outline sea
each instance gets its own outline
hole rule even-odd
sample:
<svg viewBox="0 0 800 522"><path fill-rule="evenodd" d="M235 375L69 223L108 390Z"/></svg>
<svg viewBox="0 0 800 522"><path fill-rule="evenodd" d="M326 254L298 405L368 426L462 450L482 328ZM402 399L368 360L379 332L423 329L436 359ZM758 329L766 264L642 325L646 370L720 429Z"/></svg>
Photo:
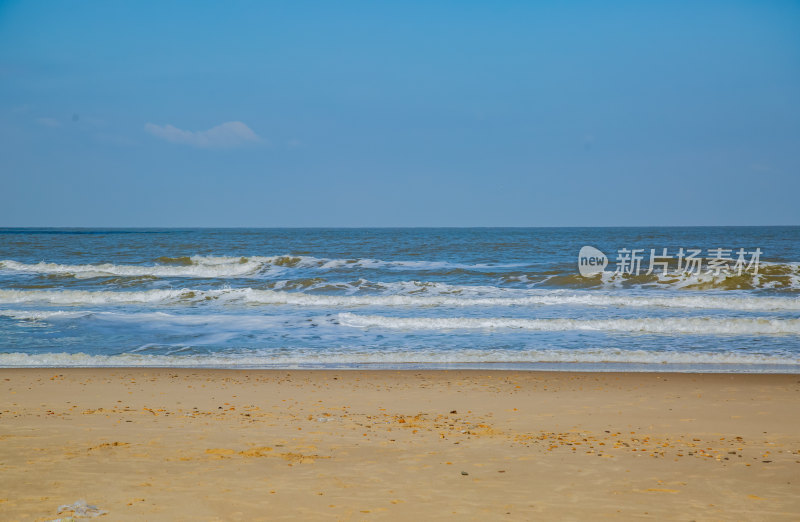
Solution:
<svg viewBox="0 0 800 522"><path fill-rule="evenodd" d="M479 369L800 373L800 227L625 227L621 228L386 228L130 229L0 228L0 367L97 367Z"/></svg>

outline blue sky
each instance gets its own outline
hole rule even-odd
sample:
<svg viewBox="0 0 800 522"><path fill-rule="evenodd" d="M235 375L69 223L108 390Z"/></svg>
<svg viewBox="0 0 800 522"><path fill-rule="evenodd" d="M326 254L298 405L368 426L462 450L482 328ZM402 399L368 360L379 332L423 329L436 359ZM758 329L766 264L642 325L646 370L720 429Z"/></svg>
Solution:
<svg viewBox="0 0 800 522"><path fill-rule="evenodd" d="M535 226L800 224L800 2L469 2L26 2L0 1L0 226Z"/></svg>

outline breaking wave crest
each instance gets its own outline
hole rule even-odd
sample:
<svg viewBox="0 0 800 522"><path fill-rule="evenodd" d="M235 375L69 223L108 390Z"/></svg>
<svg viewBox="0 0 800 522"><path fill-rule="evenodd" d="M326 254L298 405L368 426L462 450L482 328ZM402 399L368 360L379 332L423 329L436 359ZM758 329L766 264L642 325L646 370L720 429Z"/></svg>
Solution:
<svg viewBox="0 0 800 522"><path fill-rule="evenodd" d="M364 286L397 293L374 295L335 295L248 288L198 289L156 289L135 291L37 290L0 290L0 303L7 304L92 305L143 304L159 305L206 302L304 306L309 307L353 307L370 306L393 307L524 307L537 306L656 307L690 309L712 309L742 311L785 311L800 310L800 298L786 297L690 295L663 295L659 296L606 294L584 291L511 290L492 287L474 287L437 284L433 285L416 284L412 282L385 284L365 282Z"/></svg>
<svg viewBox="0 0 800 522"><path fill-rule="evenodd" d="M261 315L200 314L171 314L163 312L140 312L132 313L86 310L0 310L0 317L7 317L22 321L54 321L90 318L98 320L119 323L136 323L149 326L160 325L183 326L206 326L225 331L259 330L273 326L282 322L280 317Z"/></svg>
<svg viewBox="0 0 800 522"><path fill-rule="evenodd" d="M373 315L359 315L351 313L339 313L339 322L344 326L360 328L376 328L414 330L508 329L520 329L538 331L600 331L657 334L726 335L800 335L800 319L738 318L652 318L588 320L566 319L469 318L465 317L430 318L426 317L392 317Z"/></svg>
<svg viewBox="0 0 800 522"><path fill-rule="evenodd" d="M507 282L527 284L534 287L580 289L650 288L700 290L770 290L800 292L800 263L777 263L763 262L758 273L728 274L698 273L625 275L607 271L595 277L582 277L571 265L558 270L530 271L531 266L518 263L503 264L481 263L473 264L426 260L383 260L367 258L336 259L289 255L236 257L230 256L196 256L157 257L152 264L61 264L48 262L26 263L13 260L0 260L0 272L5 271L86 279L110 277L191 278L220 279L251 278L273 278L294 269L340 273L355 270L401 272L406 271L444 274L467 273Z"/></svg>
<svg viewBox="0 0 800 522"><path fill-rule="evenodd" d="M52 274L86 279L111 276L130 277L216 278L232 278L276 274L287 268L305 268L325 270L333 270L349 268L427 271L436 270L468 270L481 271L520 265L465 264L440 261L388 261L373 259L331 259L302 256L281 255L277 256L226 257L204 256L158 257L154 265L119 265L110 263L73 265L44 262L29 264L11 260L0 260L0 269L12 271L40 274Z"/></svg>
<svg viewBox="0 0 800 522"><path fill-rule="evenodd" d="M727 335L750 336L800 335L800 319L689 317L650 317L615 319L574 319L558 318L536 319L510 318L438 317L396 317L376 315L361 315L347 312L337 314L337 320L325 321L331 324L354 328L373 328L403 330L447 331L458 330L523 330L549 332L572 331L611 332L677 335ZM179 326L207 326L226 331L246 331L261 330L280 324L285 320L280 315L182 314L171 314L163 312L144 312L132 313L86 310L0 310L0 316L23 321L51 321L81 319L87 318L124 323L135 323L152 326L160 324Z"/></svg>
<svg viewBox="0 0 800 522"><path fill-rule="evenodd" d="M84 279L110 276L131 277L170 277L201 278L223 278L242 277L255 274L264 267L264 261L259 258L205 257L195 256L189 259L189 263L171 262L167 264L145 265L120 265L108 263L94 264L71 265L43 262L32 264L27 264L11 260L0 261L0 269L21 272L67 276Z"/></svg>
<svg viewBox="0 0 800 522"><path fill-rule="evenodd" d="M248 354L212 355L159 355L134 353L115 355L90 355L83 353L44 353L40 354L0 353L0 367L171 367L252 368L285 367L293 365L356 365L360 364L413 365L504 363L588 363L605 364L609 363L653 365L642 369L649 371L658 370L664 365L716 365L751 367L755 365L782 365L781 372L800 367L800 359L785 356L743 353L665 352L657 351L601 349L573 350L488 350L464 349L456 351L422 352L406 351L386 352L364 351L344 351L324 352L296 349L289 353L279 350Z"/></svg>

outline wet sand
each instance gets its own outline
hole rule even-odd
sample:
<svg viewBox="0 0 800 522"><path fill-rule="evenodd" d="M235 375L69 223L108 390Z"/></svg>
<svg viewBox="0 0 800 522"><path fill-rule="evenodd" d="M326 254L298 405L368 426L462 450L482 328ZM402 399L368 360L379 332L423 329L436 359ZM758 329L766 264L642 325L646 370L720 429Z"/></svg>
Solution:
<svg viewBox="0 0 800 522"><path fill-rule="evenodd" d="M109 513L98 520L243 520L308 519L361 520L414 519L521 520L550 519L800 520L800 375L561 373L490 371L258 371L167 369L4 369L0 371L0 520L50 520L71 515L58 506L84 499Z"/></svg>

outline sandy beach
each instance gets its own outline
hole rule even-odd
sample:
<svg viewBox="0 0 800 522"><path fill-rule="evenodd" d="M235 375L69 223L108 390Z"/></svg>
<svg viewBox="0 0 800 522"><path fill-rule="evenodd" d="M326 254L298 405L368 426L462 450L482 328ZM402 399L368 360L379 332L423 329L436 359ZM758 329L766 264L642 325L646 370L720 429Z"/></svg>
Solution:
<svg viewBox="0 0 800 522"><path fill-rule="evenodd" d="M418 519L557 519L797 520L800 513L800 375L557 373L497 371L284 371L161 369L0 369L0 520L51 520L72 514L58 507L82 499L106 511L105 520Z"/></svg>

